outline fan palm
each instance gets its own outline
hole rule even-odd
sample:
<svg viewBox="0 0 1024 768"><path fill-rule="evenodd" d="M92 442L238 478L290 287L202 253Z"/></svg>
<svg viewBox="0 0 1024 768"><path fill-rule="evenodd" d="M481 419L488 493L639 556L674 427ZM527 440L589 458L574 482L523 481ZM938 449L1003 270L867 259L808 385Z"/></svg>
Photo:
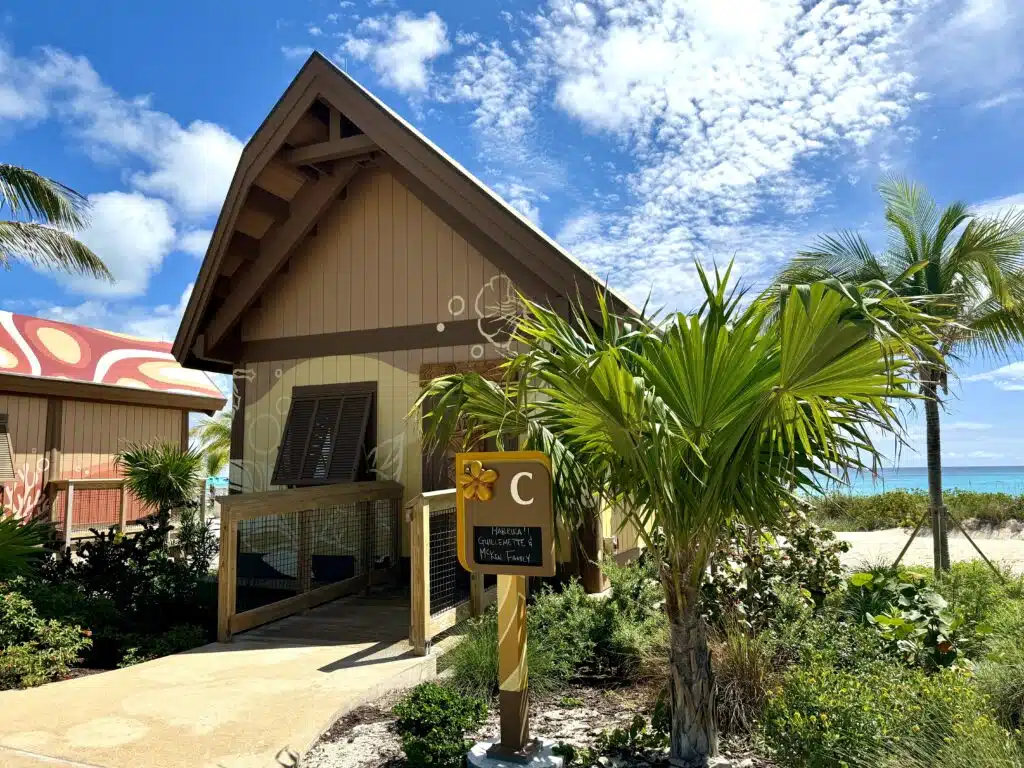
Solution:
<svg viewBox="0 0 1024 768"><path fill-rule="evenodd" d="M8 208L11 220L0 220L0 264L8 269L14 260L24 260L37 267L88 275L107 280L113 279L110 272L100 258L71 234L83 228L87 222L88 201L82 195L59 183L27 169L8 164L0 164L0 209Z"/></svg>
<svg viewBox="0 0 1024 768"><path fill-rule="evenodd" d="M576 306L571 322L529 301L513 335L522 351L506 362L503 384L469 372L435 379L423 390L419 403L434 402L423 424L427 442L443 444L461 428L468 444L490 437L503 449L512 437L525 448L545 451L553 461L556 512L573 526L602 504L617 504L658 562L670 627L671 757L681 765L703 766L717 750L713 680L705 627L696 603L709 557L729 520L736 516L753 525L769 525L781 516L799 489L817 485L821 476L862 467L876 455L866 427L900 428L891 398L914 397L908 376L915 345L891 332L894 320L919 319L920 312L900 298L867 299L836 284L797 287L776 310L756 301L744 307L738 294L728 289L728 272L711 279L698 267L707 298L694 316L676 315L657 325L652 319L611 316L602 300L602 322L594 323Z"/></svg>
<svg viewBox="0 0 1024 768"><path fill-rule="evenodd" d="M941 210L923 187L899 177L889 177L878 187L884 203L888 242L886 249L875 252L859 234L848 232L820 237L810 250L799 253L776 280L781 286L830 278L857 283L877 281L902 296L914 298L928 315L944 320L938 331L938 350L952 360L978 352L1001 355L1024 340L1024 209L997 216L980 216L963 203L955 202ZM928 362L919 373L925 409L929 496L937 569L949 569L946 514L942 499L940 392L947 390L945 368Z"/></svg>
<svg viewBox="0 0 1024 768"><path fill-rule="evenodd" d="M37 521L24 521L14 518L0 508L0 582L28 572L45 557L46 551L43 546L47 538L47 532L43 524Z"/></svg>
<svg viewBox="0 0 1024 768"><path fill-rule="evenodd" d="M203 454L195 449L183 450L177 446L165 443L142 443L129 445L116 456L116 464L123 473L126 488L147 507L154 508L159 514L167 514L173 509L186 506L195 499L200 486L204 461Z"/></svg>

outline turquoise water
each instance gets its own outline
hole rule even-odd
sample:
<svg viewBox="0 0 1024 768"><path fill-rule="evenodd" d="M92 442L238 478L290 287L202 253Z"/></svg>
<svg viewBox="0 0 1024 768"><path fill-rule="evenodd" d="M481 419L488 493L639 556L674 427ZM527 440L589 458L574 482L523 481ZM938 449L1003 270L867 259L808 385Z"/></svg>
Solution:
<svg viewBox="0 0 1024 768"><path fill-rule="evenodd" d="M943 490L954 489L987 492L999 492L1013 494L1024 494L1024 467L999 466L995 467L943 467ZM836 490L857 495L867 495L896 489L927 490L927 469L922 467L883 470L878 476L867 475L852 477L850 486L839 486Z"/></svg>

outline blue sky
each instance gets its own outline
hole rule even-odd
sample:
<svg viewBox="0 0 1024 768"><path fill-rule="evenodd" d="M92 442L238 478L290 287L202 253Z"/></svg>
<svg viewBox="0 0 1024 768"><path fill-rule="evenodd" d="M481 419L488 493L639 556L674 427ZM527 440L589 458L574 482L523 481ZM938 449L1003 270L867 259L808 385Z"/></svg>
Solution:
<svg viewBox="0 0 1024 768"><path fill-rule="evenodd" d="M88 193L93 201L92 227L83 235L119 277L114 287L15 268L6 275L2 308L163 338L173 336L240 149L314 47L335 60L595 270L633 298L687 310L697 295L692 260L734 262L744 282L757 288L789 254L821 232L852 227L878 238L880 207L873 186L886 171L900 171L926 184L940 201L962 199L993 212L1024 201L1024 157L1019 144L1024 105L1024 4L1010 0L828 0L819 3L782 0L544 0L540 2L310 1L223 0L214 2L68 4L51 0L9 0L0 21L0 149L4 161L25 165ZM1024 464L1024 356L1016 350L1009 360L972 360L961 364L945 419L944 451L948 465ZM922 464L924 454L903 450L902 465ZM911 442L922 444L918 418L909 415Z"/></svg>

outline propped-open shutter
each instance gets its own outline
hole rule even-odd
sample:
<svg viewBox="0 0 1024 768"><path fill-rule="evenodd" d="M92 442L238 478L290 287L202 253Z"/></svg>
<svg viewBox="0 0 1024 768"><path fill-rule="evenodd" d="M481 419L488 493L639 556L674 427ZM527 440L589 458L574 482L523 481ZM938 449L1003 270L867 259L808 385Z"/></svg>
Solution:
<svg viewBox="0 0 1024 768"><path fill-rule="evenodd" d="M280 444L272 483L278 485L293 485L298 483L307 441L316 408L316 400L293 397Z"/></svg>
<svg viewBox="0 0 1024 768"><path fill-rule="evenodd" d="M367 453L367 437L371 433L376 387L374 382L366 383L294 387L288 418L286 423L272 480L274 485L311 485L352 482L358 479L361 462Z"/></svg>
<svg viewBox="0 0 1024 768"><path fill-rule="evenodd" d="M13 448L8 430L8 414L0 414L0 483L13 482L16 480L14 465L14 455Z"/></svg>
<svg viewBox="0 0 1024 768"><path fill-rule="evenodd" d="M356 479L360 462L365 451L367 429L373 402L373 394L369 392L347 394L344 399L338 431L337 443L331 459L330 476L337 479L332 482L350 482Z"/></svg>

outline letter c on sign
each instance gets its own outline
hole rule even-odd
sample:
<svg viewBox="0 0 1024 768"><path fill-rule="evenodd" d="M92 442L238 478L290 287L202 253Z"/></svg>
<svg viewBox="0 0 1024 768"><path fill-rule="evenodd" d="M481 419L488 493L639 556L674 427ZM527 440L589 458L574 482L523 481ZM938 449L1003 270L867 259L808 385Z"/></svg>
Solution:
<svg viewBox="0 0 1024 768"><path fill-rule="evenodd" d="M513 476L510 486L511 495L513 499L518 505L527 506L533 503L534 497L525 500L520 496L519 489L519 482L522 477L526 477L532 480L534 474L530 472L519 472Z"/></svg>

